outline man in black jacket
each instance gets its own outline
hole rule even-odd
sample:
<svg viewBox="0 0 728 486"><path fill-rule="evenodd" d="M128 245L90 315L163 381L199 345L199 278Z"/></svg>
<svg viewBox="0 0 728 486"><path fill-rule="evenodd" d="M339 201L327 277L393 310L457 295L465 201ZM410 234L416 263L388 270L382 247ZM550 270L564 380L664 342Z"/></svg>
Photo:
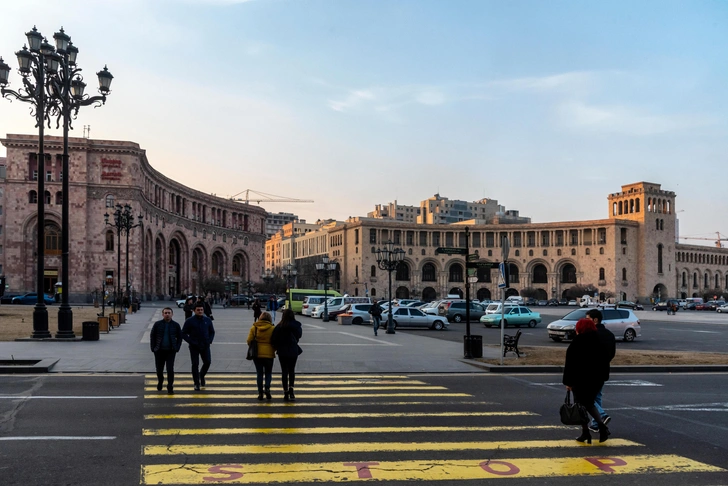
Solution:
<svg viewBox="0 0 728 486"><path fill-rule="evenodd" d="M606 360L605 367L606 376L605 377L605 383L609 378L609 371L610 363L616 353L616 343L614 334L610 331L602 324L603 316L602 312L597 309L592 309L587 312L587 317L591 318L596 324L598 336L603 348L604 356ZM611 417L606 413L602 407L603 387L597 395L595 401L595 405L605 425L611 420ZM598 433L598 426L595 420L592 419L589 429Z"/></svg>
<svg viewBox="0 0 728 486"><path fill-rule="evenodd" d="M150 335L150 345L155 357L155 363L158 380L157 390L161 391L163 386L164 376L164 368L166 364L168 382L167 385L168 394L173 394L174 374L174 365L176 354L180 349L182 342L182 334L180 325L172 319L173 312L171 308L167 307L163 309L163 319L156 322L153 326Z"/></svg>
<svg viewBox="0 0 728 486"><path fill-rule="evenodd" d="M214 340L215 332L212 322L208 316L204 315L205 307L203 301L198 301L195 305L193 316L186 320L182 328L182 338L188 342L191 360L191 365L195 391L199 391L201 386L205 386L205 376L211 364L211 357L210 346ZM203 364L199 370L199 358L202 358Z"/></svg>
<svg viewBox="0 0 728 486"><path fill-rule="evenodd" d="M377 332L380 326L381 320L382 310L378 303L376 298L370 308L369 313L372 317L372 321L374 333L375 336L377 336Z"/></svg>

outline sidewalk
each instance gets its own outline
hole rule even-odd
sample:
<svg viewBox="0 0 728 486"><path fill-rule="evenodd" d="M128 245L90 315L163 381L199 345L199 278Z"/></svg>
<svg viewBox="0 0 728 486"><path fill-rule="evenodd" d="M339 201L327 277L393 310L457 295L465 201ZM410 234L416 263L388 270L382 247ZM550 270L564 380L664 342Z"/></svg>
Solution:
<svg viewBox="0 0 728 486"><path fill-rule="evenodd" d="M297 364L297 371L303 373L435 373L444 372L483 373L483 368L473 366L463 359L463 344L411 334L402 330L392 335L382 331L375 337L370 326L343 326L334 321L329 322L298 316L303 325L303 337L300 344L304 351ZM149 345L149 331L153 322L161 318L162 304L154 307L144 305L137 314L128 314L126 323L106 334L102 333L99 341L57 342L0 342L0 360L52 359L57 361L50 372L114 372L147 373L154 371L154 361ZM212 347L212 360L211 373L254 373L254 364L245 359L247 348L246 339L253 320L252 310L237 307L225 309L214 307L216 337ZM186 342L177 357L175 368L178 372L187 373L191 367ZM182 310L173 306L175 319L182 324L185 318ZM492 350L485 348L484 352L493 354ZM277 362L273 370L280 370Z"/></svg>

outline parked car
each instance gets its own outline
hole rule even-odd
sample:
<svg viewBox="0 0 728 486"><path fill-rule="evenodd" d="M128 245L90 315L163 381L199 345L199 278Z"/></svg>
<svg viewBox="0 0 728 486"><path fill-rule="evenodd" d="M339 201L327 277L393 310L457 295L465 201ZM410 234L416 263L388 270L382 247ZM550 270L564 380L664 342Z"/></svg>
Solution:
<svg viewBox="0 0 728 486"><path fill-rule="evenodd" d="M537 303L538 306L546 306L548 305L548 301L546 300L539 300Z"/></svg>
<svg viewBox="0 0 728 486"><path fill-rule="evenodd" d="M675 308L679 309L679 305L677 299L668 299L668 300L656 303L653 307L653 311L665 311L669 309Z"/></svg>
<svg viewBox="0 0 728 486"><path fill-rule="evenodd" d="M347 315L352 317L352 324L356 325L365 324L370 325L371 316L369 312L373 304L365 304L349 304L347 310L343 313L338 315Z"/></svg>
<svg viewBox="0 0 728 486"><path fill-rule="evenodd" d="M396 305L399 306L409 306L409 304L416 302L418 301L415 299L397 299L396 301Z"/></svg>
<svg viewBox="0 0 728 486"><path fill-rule="evenodd" d="M513 326L517 327L526 326L533 328L542 321L540 313L531 311L529 308L522 306L510 306L506 311L503 317L504 319L504 327ZM499 327L500 325L501 314L485 314L480 318L480 322L484 324L485 327L489 328L494 326Z"/></svg>
<svg viewBox="0 0 728 486"><path fill-rule="evenodd" d="M560 306L565 306L569 304L569 301L566 299L559 299L558 304Z"/></svg>
<svg viewBox="0 0 728 486"><path fill-rule="evenodd" d="M302 305L302 315L307 316L311 316L313 310L317 305L322 304L326 300L324 296L315 295L313 296L305 296Z"/></svg>
<svg viewBox="0 0 728 486"><path fill-rule="evenodd" d="M634 310L644 310L644 307L640 304L629 301L620 301L616 303L616 307L619 308L628 308Z"/></svg>
<svg viewBox="0 0 728 486"><path fill-rule="evenodd" d="M573 300L569 300L567 305L570 306L577 306L577 301L572 299Z"/></svg>
<svg viewBox="0 0 728 486"><path fill-rule="evenodd" d="M559 301L556 299L549 299L547 303L548 306L557 306L559 305Z"/></svg>
<svg viewBox="0 0 728 486"><path fill-rule="evenodd" d="M450 322L461 322L465 321L467 308L466 305L466 301L446 301L438 307L438 314L446 318ZM469 312L471 322L479 320L481 316L485 314L485 309L482 305L471 302Z"/></svg>
<svg viewBox="0 0 728 486"><path fill-rule="evenodd" d="M601 311L603 315L603 319L602 323L614 334L616 339L630 342L641 336L641 326L639 320L632 310L623 308L618 309L606 309ZM571 340L575 335L575 325L578 320L585 317L589 309L585 308L580 308L569 313L560 319L549 324L547 327L549 338L557 342L564 340Z"/></svg>
<svg viewBox="0 0 728 486"><path fill-rule="evenodd" d="M12 298L11 303L17 305L32 305L37 303L38 297L38 293L27 293L21 296L17 296ZM43 298L45 305L52 305L55 301L51 295L44 294Z"/></svg>
<svg viewBox="0 0 728 486"><path fill-rule="evenodd" d="M11 304L13 298L17 297L23 294L11 293L5 293L0 299L0 304Z"/></svg>
<svg viewBox="0 0 728 486"><path fill-rule="evenodd" d="M486 314L499 314L500 316L502 306L501 302L493 302L486 307ZM506 308L505 312L507 312L509 308L517 304L507 301L504 303Z"/></svg>
<svg viewBox="0 0 728 486"><path fill-rule="evenodd" d="M244 295L235 295L230 298L230 300L229 304L235 306L247 305L249 302L252 303L252 301L248 296Z"/></svg>
<svg viewBox="0 0 728 486"><path fill-rule="evenodd" d="M417 301L410 302L404 306L409 307L417 308L425 303L422 301L417 300Z"/></svg>
<svg viewBox="0 0 728 486"><path fill-rule="evenodd" d="M447 320L442 316L438 316L426 314L418 309L407 307L398 307L393 309L393 315L392 313L393 323L395 328L408 327L425 327L437 330L442 330L447 328L449 324ZM380 327L386 328L388 322L389 316L387 312L382 314Z"/></svg>
<svg viewBox="0 0 728 486"><path fill-rule="evenodd" d="M717 313L728 313L728 304L723 304L723 305L718 307L716 310Z"/></svg>

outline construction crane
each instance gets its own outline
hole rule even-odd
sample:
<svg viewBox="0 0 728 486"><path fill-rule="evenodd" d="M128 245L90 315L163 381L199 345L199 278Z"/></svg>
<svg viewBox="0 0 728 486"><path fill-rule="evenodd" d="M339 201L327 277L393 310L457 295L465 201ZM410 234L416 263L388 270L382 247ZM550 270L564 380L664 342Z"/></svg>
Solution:
<svg viewBox="0 0 728 486"><path fill-rule="evenodd" d="M720 232L716 232L717 238L699 237L678 237L681 239L705 240L711 240L715 242L715 246L718 248L724 248L723 241L728 241L728 237L723 237Z"/></svg>
<svg viewBox="0 0 728 486"><path fill-rule="evenodd" d="M261 202L276 202L299 203L311 203L315 202L312 200L289 198L282 196L278 196L248 189L247 189L230 197L231 200L245 202L243 203L248 204L252 201L257 203L260 205ZM238 198L241 194L245 194L245 198ZM259 197L251 197L251 193Z"/></svg>

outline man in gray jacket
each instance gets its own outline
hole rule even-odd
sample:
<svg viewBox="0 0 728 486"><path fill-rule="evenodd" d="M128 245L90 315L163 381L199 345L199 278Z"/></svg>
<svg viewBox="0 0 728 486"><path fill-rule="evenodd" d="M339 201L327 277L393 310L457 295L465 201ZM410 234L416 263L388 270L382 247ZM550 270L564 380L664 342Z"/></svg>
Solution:
<svg viewBox="0 0 728 486"><path fill-rule="evenodd" d="M150 333L150 345L155 357L155 361L156 371L158 379L157 390L161 391L163 386L164 376L164 368L166 364L168 382L167 387L168 394L173 394L174 374L174 365L176 354L180 349L182 342L182 334L180 326L176 321L172 320L173 312L171 308L165 307L162 312L163 319L155 322Z"/></svg>

